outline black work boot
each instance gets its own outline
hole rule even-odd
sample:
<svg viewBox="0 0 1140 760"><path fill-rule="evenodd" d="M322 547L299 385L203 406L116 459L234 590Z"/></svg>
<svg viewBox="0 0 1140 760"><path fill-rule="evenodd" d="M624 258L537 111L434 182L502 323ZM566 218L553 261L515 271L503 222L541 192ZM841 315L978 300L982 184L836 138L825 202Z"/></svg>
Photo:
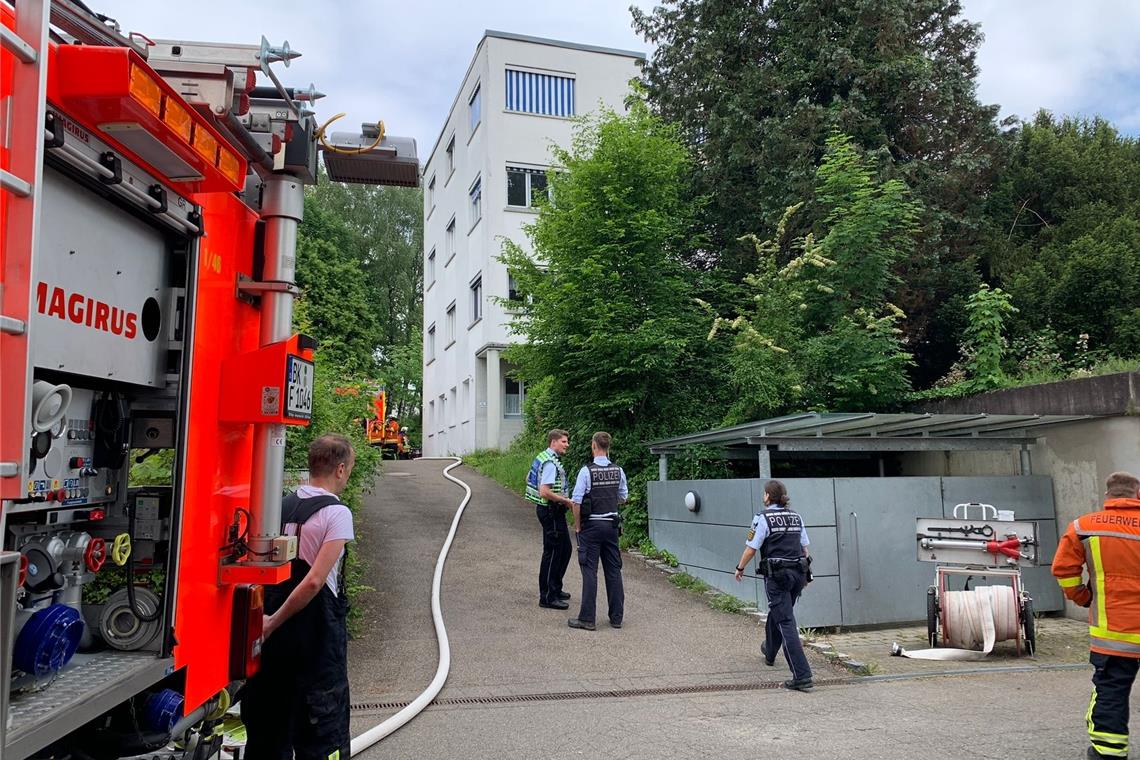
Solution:
<svg viewBox="0 0 1140 760"><path fill-rule="evenodd" d="M596 631L596 626L594 622L582 621L576 618L568 619L568 627L590 631Z"/></svg>
<svg viewBox="0 0 1140 760"><path fill-rule="evenodd" d="M810 677L805 679L790 679L785 681L783 685L785 689L796 690L805 692L809 692L813 690L814 686L812 679Z"/></svg>

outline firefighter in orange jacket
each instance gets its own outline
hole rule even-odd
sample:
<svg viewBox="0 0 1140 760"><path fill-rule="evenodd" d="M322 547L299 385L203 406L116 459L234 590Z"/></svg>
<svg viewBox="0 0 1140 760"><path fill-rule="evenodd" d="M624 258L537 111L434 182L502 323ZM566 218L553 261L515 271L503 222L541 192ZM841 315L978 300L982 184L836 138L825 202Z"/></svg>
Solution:
<svg viewBox="0 0 1140 760"><path fill-rule="evenodd" d="M1067 597L1079 605L1089 608L1090 660L1094 667L1092 696L1087 714L1087 724L1091 745L1087 751L1087 758L1128 757L1128 716L1130 692L1140 664L1140 479L1130 473L1116 472L1108 477L1103 510L1081 516L1071 524L1061 538L1051 569ZM1082 570L1087 568L1088 580L1083 582Z"/></svg>

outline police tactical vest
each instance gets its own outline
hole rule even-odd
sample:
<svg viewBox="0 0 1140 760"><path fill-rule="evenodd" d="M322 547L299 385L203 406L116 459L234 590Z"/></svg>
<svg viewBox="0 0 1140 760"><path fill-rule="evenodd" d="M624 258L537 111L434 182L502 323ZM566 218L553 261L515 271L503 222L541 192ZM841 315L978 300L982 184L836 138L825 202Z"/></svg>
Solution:
<svg viewBox="0 0 1140 760"><path fill-rule="evenodd" d="M548 503L539 494L541 472L546 462L553 462L557 472L555 483L551 486L554 491L561 494L565 492L566 475L560 459L557 455L545 450L535 457L528 473L524 498L536 504L541 505Z"/></svg>
<svg viewBox="0 0 1140 760"><path fill-rule="evenodd" d="M765 508L761 515L767 524L768 532L760 548L761 559L780 559L795 560L802 556L801 534L803 523L800 515L784 507Z"/></svg>
<svg viewBox="0 0 1140 760"><path fill-rule="evenodd" d="M616 513L618 508L621 468L612 463L608 465L600 465L592 462L587 465L590 482L589 490L585 493L581 507L582 518L586 519L593 515L605 515L611 513Z"/></svg>

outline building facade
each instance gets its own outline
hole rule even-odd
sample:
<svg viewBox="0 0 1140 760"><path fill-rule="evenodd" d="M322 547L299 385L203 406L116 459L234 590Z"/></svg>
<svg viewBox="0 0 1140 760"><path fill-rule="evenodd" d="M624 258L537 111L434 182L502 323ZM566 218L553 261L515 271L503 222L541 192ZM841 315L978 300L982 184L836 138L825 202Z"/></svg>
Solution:
<svg viewBox="0 0 1140 760"><path fill-rule="evenodd" d="M551 144L569 147L574 118L604 105L621 112L642 54L492 31L485 31L424 170L424 376L423 385L424 455L461 454L483 448L505 448L521 429L525 389L501 354L518 337L511 334L509 309L495 298L512 299L515 291L504 264L498 261L505 238L530 250L523 226L535 220L535 197L546 192L546 172L552 168Z"/></svg>

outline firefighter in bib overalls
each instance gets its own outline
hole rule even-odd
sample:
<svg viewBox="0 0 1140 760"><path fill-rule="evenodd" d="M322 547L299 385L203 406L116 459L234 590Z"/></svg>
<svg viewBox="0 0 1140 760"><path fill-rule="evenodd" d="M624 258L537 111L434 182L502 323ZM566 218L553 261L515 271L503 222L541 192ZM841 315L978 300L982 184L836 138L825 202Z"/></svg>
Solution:
<svg viewBox="0 0 1140 760"><path fill-rule="evenodd" d="M1140 546L1140 479L1128 472L1117 472L1108 476L1103 510L1080 516L1070 524L1060 540L1051 568L1066 597L1089 610L1090 660L1094 667L1092 696L1086 714L1089 743L1087 758L1127 757L1129 752L1128 722L1130 693L1140 665ZM1088 580L1083 582L1082 572L1087 570Z"/></svg>
<svg viewBox="0 0 1140 760"><path fill-rule="evenodd" d="M578 555L582 578L582 591L579 615L568 621L569 627L594 631L595 623L598 563L600 558L604 574L608 605L608 615L611 627L621 629L624 613L624 592L621 571L622 564L618 540L620 533L621 517L617 507L628 499L628 486L626 476L622 468L612 463L608 456L612 438L608 432L600 431L594 434L591 441L593 461L579 471L572 497L575 527L578 537Z"/></svg>
<svg viewBox="0 0 1140 760"><path fill-rule="evenodd" d="M539 607L567 610L569 594L563 591L563 579L568 566L572 550L566 518L566 510L572 503L568 495L566 474L560 459L569 448L568 434L565 430L553 429L548 432L548 448L536 456L528 473L525 492L526 499L535 504L536 514L543 530L543 548L539 571Z"/></svg>
<svg viewBox="0 0 1140 760"><path fill-rule="evenodd" d="M783 683L785 688L803 691L812 690L812 674L801 644L793 608L804 588L811 580L807 533L800 515L788 508L789 500L785 486L780 481L770 480L765 484L763 498L765 509L753 519L742 556L735 573L736 581L741 581L748 562L759 552L758 573L764 577L768 608L765 630L765 640L761 647L766 666L774 665L776 652L782 649L793 677Z"/></svg>
<svg viewBox="0 0 1140 760"><path fill-rule="evenodd" d="M264 640L260 671L248 681L241 695L241 714L249 736L243 757L250 760L348 760L350 750L346 615L343 563L346 543L353 539L352 513L340 500L356 458L348 438L331 433L317 438L309 447L309 483L285 498L282 507L282 533L298 536L298 550L289 581L265 588Z"/></svg>

